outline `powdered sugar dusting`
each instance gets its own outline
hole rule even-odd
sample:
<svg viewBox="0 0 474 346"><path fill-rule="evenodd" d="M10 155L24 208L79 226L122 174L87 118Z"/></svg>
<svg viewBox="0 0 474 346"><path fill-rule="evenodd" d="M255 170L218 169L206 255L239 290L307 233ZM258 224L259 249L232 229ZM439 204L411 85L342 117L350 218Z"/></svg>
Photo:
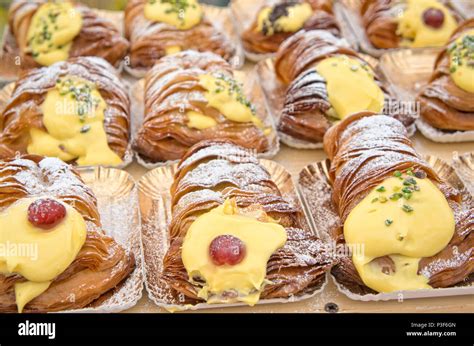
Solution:
<svg viewBox="0 0 474 346"><path fill-rule="evenodd" d="M235 165L226 160L218 159L202 164L190 171L183 177L178 186L195 186L208 187L217 186L219 183L226 182L234 183L238 186L246 186L247 189L251 190L258 189L260 181L270 180L270 176L266 170L259 165L251 163L246 163ZM213 174L209 174L209 172L213 172Z"/></svg>
<svg viewBox="0 0 474 346"><path fill-rule="evenodd" d="M25 188L30 196L51 196L56 197L70 195L78 196L86 200L90 198L89 194L90 192L84 185L78 176L73 173L67 164L56 158L44 158L37 164L33 161L19 158L11 161L8 168L14 167L18 167L18 172L12 176L23 188Z"/></svg>
<svg viewBox="0 0 474 346"><path fill-rule="evenodd" d="M460 253L458 251L457 247L453 247L452 252L452 256L446 259L441 258L436 260L430 263L421 270L421 274L429 278L435 274L441 271L449 269L461 267L461 266L466 264L471 258L473 249Z"/></svg>

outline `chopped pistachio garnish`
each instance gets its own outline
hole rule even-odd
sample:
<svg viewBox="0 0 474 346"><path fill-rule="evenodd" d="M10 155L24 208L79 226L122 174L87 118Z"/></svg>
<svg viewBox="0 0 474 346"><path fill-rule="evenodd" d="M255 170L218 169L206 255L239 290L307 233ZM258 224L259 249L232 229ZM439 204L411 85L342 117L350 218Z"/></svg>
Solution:
<svg viewBox="0 0 474 346"><path fill-rule="evenodd" d="M89 125L85 125L81 128L80 133L87 133L91 128L91 126Z"/></svg>
<svg viewBox="0 0 474 346"><path fill-rule="evenodd" d="M403 181L403 185L407 186L411 185L415 185L417 184L416 180L412 177L408 178Z"/></svg>
<svg viewBox="0 0 474 346"><path fill-rule="evenodd" d="M70 95L71 98L77 101L77 114L79 115L81 123L85 121L84 117L94 109L98 107L99 103L99 99L92 96L92 91L95 85L91 82L83 83L79 83L70 78L63 79L59 78L56 81L56 86L61 96L65 96Z"/></svg>
<svg viewBox="0 0 474 346"><path fill-rule="evenodd" d="M450 73L456 72L457 68L465 64L473 69L474 65L474 35L467 35L461 40L460 44L454 43L448 48L448 52L450 53L451 57L451 62Z"/></svg>
<svg viewBox="0 0 474 346"><path fill-rule="evenodd" d="M234 79L226 75L220 73L215 75L217 80L215 84L216 84L217 88L212 92L217 93L223 92L226 88L230 96L234 96L235 94L235 99L240 103L251 110L252 114L255 114L256 112L255 106L248 100L244 93L242 84L241 84Z"/></svg>
<svg viewBox="0 0 474 346"><path fill-rule="evenodd" d="M184 22L185 18L182 14L186 12L187 8L191 6L191 8L196 8L196 4L189 4L187 0L159 0L161 4L169 4L171 8L167 9L165 12L166 14L170 14L174 13L181 22ZM148 0L148 1L151 5L155 4L157 0Z"/></svg>
<svg viewBox="0 0 474 346"><path fill-rule="evenodd" d="M395 201L396 201L403 197L403 194L401 193L395 193L389 196L390 200Z"/></svg>
<svg viewBox="0 0 474 346"><path fill-rule="evenodd" d="M408 213L413 212L414 210L411 206L404 204L402 207L403 211L407 212Z"/></svg>
<svg viewBox="0 0 474 346"><path fill-rule="evenodd" d="M394 221L390 219L386 219L385 221L385 225L388 226L390 226L393 222Z"/></svg>
<svg viewBox="0 0 474 346"><path fill-rule="evenodd" d="M385 192L386 190L384 186L380 186L380 187L376 189L376 191L381 192Z"/></svg>

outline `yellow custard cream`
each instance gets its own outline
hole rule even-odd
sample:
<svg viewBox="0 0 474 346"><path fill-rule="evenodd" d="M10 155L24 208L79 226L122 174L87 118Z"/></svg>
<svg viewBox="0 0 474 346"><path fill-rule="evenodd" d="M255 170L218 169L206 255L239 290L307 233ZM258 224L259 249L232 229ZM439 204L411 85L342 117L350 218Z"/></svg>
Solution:
<svg viewBox="0 0 474 346"><path fill-rule="evenodd" d="M198 295L209 303L228 303L238 301L253 305L257 303L261 292L267 282L265 278L268 260L273 253L285 244L287 238L285 228L268 217L266 222L260 221L253 217L239 214L238 207L228 199L224 204L201 215L192 223L184 239L182 250L182 260L191 281L198 278L205 282ZM239 238L246 246L246 255L240 263L233 265L226 264L222 265L215 265L209 254L209 248L212 241L217 237L223 235L229 235ZM230 291L235 295L229 295Z"/></svg>
<svg viewBox="0 0 474 346"><path fill-rule="evenodd" d="M69 2L47 2L39 7L33 16L27 34L28 49L31 53L34 59L38 64L48 66L56 62L67 60L69 56L69 52L72 45L72 42L81 30L82 24L82 17L80 12Z"/></svg>
<svg viewBox="0 0 474 346"><path fill-rule="evenodd" d="M355 248L360 248L362 251L353 251L353 262L363 282L369 287L378 292L387 292L431 288L428 284L428 278L418 272L419 261L423 258L433 256L443 249L449 242L454 234L455 226L454 214L443 194L428 178L418 179L408 171L408 175L396 171L393 177L388 178L370 192L350 213L344 224L344 234L346 243ZM381 257L388 256L392 263L383 265Z"/></svg>
<svg viewBox="0 0 474 346"><path fill-rule="evenodd" d="M181 50L182 50L180 46L170 46L166 48L165 53L166 55L170 55L175 54L181 52Z"/></svg>
<svg viewBox="0 0 474 346"><path fill-rule="evenodd" d="M197 0L148 0L144 8L144 14L147 19L154 22L162 22L173 26L181 30L187 30L197 25L201 22L203 15L202 7L200 5Z"/></svg>
<svg viewBox="0 0 474 346"><path fill-rule="evenodd" d="M59 79L55 87L49 90L41 107L43 114L43 124L46 130L35 128L30 128L30 143L27 149L28 153L56 157L66 161L76 160L78 165L119 165L122 161L119 156L109 148L104 127L104 112L106 108L106 104L96 87L93 83L76 76L64 76Z"/></svg>
<svg viewBox="0 0 474 346"><path fill-rule="evenodd" d="M345 55L339 55L322 60L322 61L316 65L316 70L326 81L326 85L329 101L332 107L329 115L339 119L342 119L356 112L367 110L377 112L382 112L384 105L384 93L375 81L372 69L366 64L357 59L349 57Z"/></svg>
<svg viewBox="0 0 474 346"><path fill-rule="evenodd" d="M66 204L62 204L66 207L66 216L60 223L51 229L45 230L36 227L28 221L28 207L37 199L29 198L20 200L0 213L0 243L4 249L16 249L17 251L9 253L4 251L0 255L0 273L7 275L15 273L22 275L27 281L15 284L15 292L18 311L21 312L27 303L45 291L53 280L67 268L74 260L85 241L87 232L85 221L81 215L73 208Z"/></svg>
<svg viewBox="0 0 474 346"><path fill-rule="evenodd" d="M204 115L200 113L192 111L188 111L187 114L188 119L188 123L187 126L191 128L196 128L194 129L202 130L213 127L217 125L217 123L212 117Z"/></svg>
<svg viewBox="0 0 474 346"><path fill-rule="evenodd" d="M455 84L460 88L470 93L474 93L474 29L473 29L466 32L457 39L448 49L450 56L450 70L451 76Z"/></svg>
<svg viewBox="0 0 474 346"><path fill-rule="evenodd" d="M219 73L213 74L204 74L199 76L199 83L206 91L205 96L209 106L216 109L229 120L242 123L251 122L266 133L270 129L266 129L262 121L256 116L254 107L244 94L242 87L237 81L226 75ZM216 120L209 116L192 111L187 111L188 121L187 126L198 129L205 129L217 125Z"/></svg>
<svg viewBox="0 0 474 346"><path fill-rule="evenodd" d="M457 22L446 6L436 0L408 0L406 9L401 14L398 19L398 23L397 34L404 39L401 43L402 46L418 47L441 46L447 43L451 35L456 28ZM424 12L429 9L433 9L440 10L444 16L443 24L437 28L427 25L424 21L423 16Z"/></svg>
<svg viewBox="0 0 474 346"><path fill-rule="evenodd" d="M262 9L258 15L257 24L257 31L269 36L279 32L295 32L301 29L306 21L310 18L313 12L312 8L307 2L297 4L282 4L271 7L266 7Z"/></svg>

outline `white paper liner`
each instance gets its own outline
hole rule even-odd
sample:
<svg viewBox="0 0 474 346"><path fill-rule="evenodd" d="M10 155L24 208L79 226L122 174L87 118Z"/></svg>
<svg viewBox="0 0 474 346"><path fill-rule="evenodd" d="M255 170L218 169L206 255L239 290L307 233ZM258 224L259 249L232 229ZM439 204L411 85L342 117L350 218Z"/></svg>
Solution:
<svg viewBox="0 0 474 346"><path fill-rule="evenodd" d="M0 114L2 114L5 107L7 106L15 86L15 82L11 82L3 87L0 91ZM129 142L121 164L116 166L105 166L103 167L118 168L122 169L126 167L132 163L134 155L131 146L131 139ZM126 88L128 91L130 88L129 83L124 81L123 81ZM79 166L82 168L89 168L94 166ZM132 122L132 117L130 114L130 122Z"/></svg>
<svg viewBox="0 0 474 346"><path fill-rule="evenodd" d="M384 293L360 295L352 292L339 283L331 274L332 282L333 282L338 290L352 300L365 301L379 301L400 300L422 298L442 297L453 296L471 295L474 294L474 286L458 287L453 287L438 289L432 289L406 290L388 293Z"/></svg>
<svg viewBox="0 0 474 346"><path fill-rule="evenodd" d="M450 3L453 9L458 13L465 19L473 18L474 16L474 2L471 0L450 0Z"/></svg>
<svg viewBox="0 0 474 346"><path fill-rule="evenodd" d="M447 132L433 127L426 122L421 118L416 121L417 127L424 136L433 141L441 143L454 143L474 141L474 130L468 131L463 131Z"/></svg>
<svg viewBox="0 0 474 346"><path fill-rule="evenodd" d="M5 53L3 48L5 45L7 40L13 38L8 25L6 25L1 42L0 59L0 63L2 66L0 69L0 79L9 81L13 81L17 79L19 74L22 70L19 65L12 64L16 57L19 53L11 55ZM94 8L89 8L94 12L100 17L107 19L117 28L122 36L124 35L124 29L123 25L124 21L124 11L115 11L98 9ZM120 75L124 67L124 63L123 59L118 65L114 67Z"/></svg>
<svg viewBox="0 0 474 346"><path fill-rule="evenodd" d="M408 101L415 102L417 95L429 80L433 72L434 64L437 56L443 48L421 48L416 50L410 49L401 49L391 50L382 55L379 61L379 70L383 76L392 87L392 90L397 94L399 99Z"/></svg>
<svg viewBox="0 0 474 346"><path fill-rule="evenodd" d="M255 0L251 2L247 0L232 0L230 4L230 9L232 13L232 20L240 40L244 31L251 26L259 10L266 4L276 3L281 0ZM352 44L355 42L352 30L341 17L342 13L337 10L337 3L335 2L333 6L334 16L341 29L341 36L347 38L353 49L358 47ZM256 63L274 57L276 53L270 53L264 54L251 52L243 49L246 58L251 61Z"/></svg>
<svg viewBox="0 0 474 346"><path fill-rule="evenodd" d="M142 296L143 286L143 259L141 239L141 228L138 201L137 185L131 175L124 171L113 168L96 167L98 168L79 168L78 170L85 183L92 189L97 199L103 230L119 244L125 248L128 253L132 252L135 258L136 267L129 276L114 290L112 295L99 303L92 303L91 307L72 310L60 311L79 313L89 312L98 313L114 313L126 310L134 306Z"/></svg>
<svg viewBox="0 0 474 346"><path fill-rule="evenodd" d="M226 33L229 39L235 46L236 51L234 56L231 58L231 62L233 69L240 69L244 66L245 60L245 55L237 32L233 24L233 17L229 8L209 5L205 4L201 4L205 16L210 20L217 30ZM139 79L144 77L148 69L132 68L128 64L124 64L125 71L132 76Z"/></svg>
<svg viewBox="0 0 474 346"><path fill-rule="evenodd" d="M464 154L460 156L456 150L453 154L453 167L461 180L462 180L464 184L469 191L474 197L474 152Z"/></svg>
<svg viewBox="0 0 474 346"><path fill-rule="evenodd" d="M259 158L271 158L277 154L280 147L275 124L272 116L268 113L262 88L255 68L248 72L240 71L234 71L234 77L243 84L243 88L245 93L249 99L256 108L257 114L264 124L272 129L271 133L267 136L270 146L269 151L257 154ZM133 84L130 90L132 126L132 144L144 119L144 92L145 80L141 79ZM145 160L137 153L135 153L136 161L142 166L148 169L160 167L178 162L180 160L171 160L159 162L150 162Z"/></svg>
<svg viewBox="0 0 474 346"><path fill-rule="evenodd" d="M194 305L188 304L186 305L168 304L162 300L152 296L149 290L146 281L145 286L147 290L149 298L158 306L165 309L169 312L186 311L193 311L207 309L229 308L234 307L247 307L247 305L242 303L215 304L201 303ZM281 304L292 303L301 301L309 299L321 293L325 288L328 283L328 274L326 274L325 279L322 285L315 291L310 294L303 295L299 296L291 296L287 299L283 298L262 299L255 305L277 304Z"/></svg>
<svg viewBox="0 0 474 346"><path fill-rule="evenodd" d="M139 180L139 196L142 221L142 234L144 254L145 284L149 297L155 304L170 311L183 310L194 310L238 306L248 306L242 303L216 304L201 303L194 305L179 304L174 298L168 295L171 289L168 284L160 279L163 268L163 259L168 248L169 241L168 227L171 220L171 204L170 187L173 182L177 164L157 168L149 172ZM273 161L265 160L259 162L268 170L272 179L281 191L283 197L289 202L302 210L301 202L293 184L292 177L284 167ZM327 275L321 286L311 293L287 298L271 299L262 299L256 304L283 303L301 301L312 297L323 290L327 282ZM302 213L300 221L303 228L308 229L307 219Z"/></svg>
<svg viewBox="0 0 474 346"><path fill-rule="evenodd" d="M300 172L300 176L298 184L298 190L306 214L309 220L308 224L318 236L322 240L329 243L334 242L329 233L332 229L341 225L341 221L337 213L337 209L332 199L332 188L329 182L328 174L330 166L330 162L328 158L326 160L312 164L306 167ZM335 277L331 274L338 290L349 298L354 300L367 301L380 301L421 298L466 295L470 295L474 294L474 284L472 283L468 286L460 286L445 288L424 289L416 290L405 290L388 293L368 294L363 295L352 292L346 287L337 281ZM433 156L425 156L426 160L440 177L455 188L465 194L469 193L453 167L441 160ZM474 176L474 170L470 173Z"/></svg>

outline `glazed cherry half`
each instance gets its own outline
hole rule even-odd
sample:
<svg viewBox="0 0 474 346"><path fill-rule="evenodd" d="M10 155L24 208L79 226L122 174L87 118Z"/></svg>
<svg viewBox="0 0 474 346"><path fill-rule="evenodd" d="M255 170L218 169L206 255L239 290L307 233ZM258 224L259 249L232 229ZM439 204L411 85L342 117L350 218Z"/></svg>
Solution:
<svg viewBox="0 0 474 346"><path fill-rule="evenodd" d="M429 8L423 12L423 20L426 25L436 29L440 28L443 25L444 21L444 14L440 9L434 8Z"/></svg>
<svg viewBox="0 0 474 346"><path fill-rule="evenodd" d="M241 262L244 258L246 254L246 247L244 243L238 238L231 235L222 235L215 238L211 243L209 249L209 254L214 264L219 266L227 264L228 265L235 265Z"/></svg>
<svg viewBox="0 0 474 346"><path fill-rule="evenodd" d="M62 221L66 215L66 209L64 205L55 200L46 198L47 199L39 199L32 203L30 205L28 209L28 221L36 227L46 230L48 230L54 227Z"/></svg>

